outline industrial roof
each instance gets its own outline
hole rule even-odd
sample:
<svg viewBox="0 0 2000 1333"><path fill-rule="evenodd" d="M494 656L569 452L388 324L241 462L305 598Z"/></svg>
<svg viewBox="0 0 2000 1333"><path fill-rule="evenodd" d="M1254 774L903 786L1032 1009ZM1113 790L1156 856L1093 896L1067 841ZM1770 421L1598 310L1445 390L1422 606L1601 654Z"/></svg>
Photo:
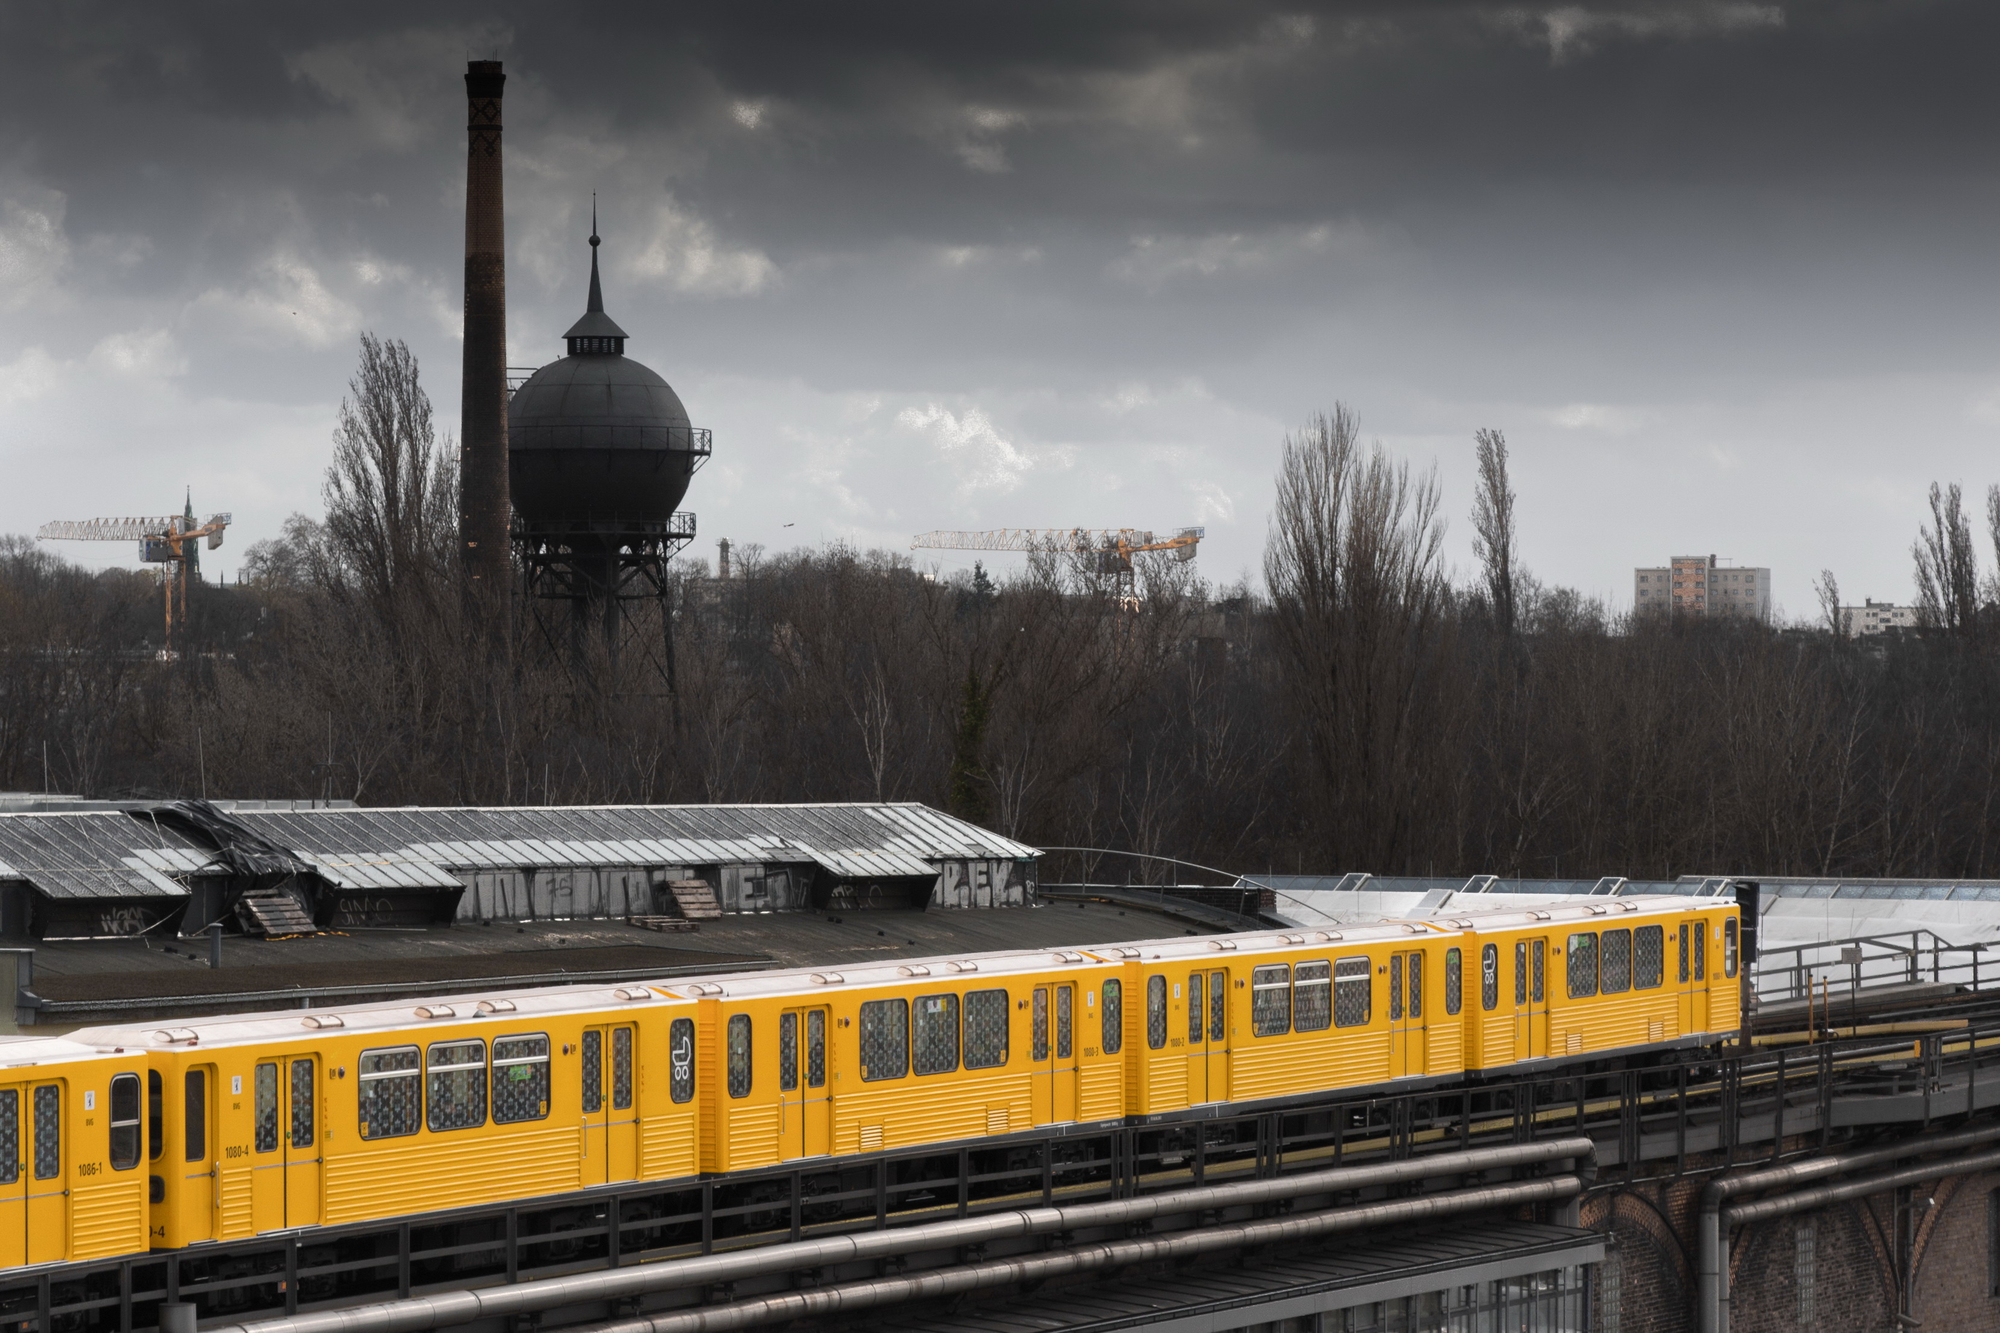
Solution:
<svg viewBox="0 0 2000 1333"><path fill-rule="evenodd" d="M276 811L237 810L232 817L271 841L322 861L327 857L410 867L419 862L461 870L537 867L709 865L727 863L813 863L842 878L931 877L944 859L1029 859L1037 850L918 803L891 804L430 808Z"/></svg>
<svg viewBox="0 0 2000 1333"><path fill-rule="evenodd" d="M0 815L0 880L24 880L51 898L185 897L186 889L171 876L198 873L213 862L211 853L164 824L139 820L121 811L46 814L30 813Z"/></svg>

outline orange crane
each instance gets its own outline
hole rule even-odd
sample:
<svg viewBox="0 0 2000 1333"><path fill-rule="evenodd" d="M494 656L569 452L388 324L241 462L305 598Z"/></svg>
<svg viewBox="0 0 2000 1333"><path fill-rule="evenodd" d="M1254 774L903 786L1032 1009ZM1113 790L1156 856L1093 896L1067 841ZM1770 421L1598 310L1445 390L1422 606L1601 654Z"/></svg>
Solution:
<svg viewBox="0 0 2000 1333"><path fill-rule="evenodd" d="M141 562L162 564L165 605L165 638L167 654L172 655L176 619L175 594L179 590L179 620L186 623L190 569L194 562L189 544L205 539L210 551L221 546L224 532L234 519L230 513L212 514L204 524L195 518L189 505L189 512L179 516L104 518L46 523L37 531L38 540L138 541Z"/></svg>
<svg viewBox="0 0 2000 1333"><path fill-rule="evenodd" d="M1047 552L1067 552L1096 555L1097 574L1114 577L1118 582L1121 600L1133 600L1133 570L1131 556L1141 552L1172 551L1181 562L1193 559L1206 530L1201 527L1186 527L1163 539L1150 531L1133 529L1006 529L983 531L934 531L916 535L911 549Z"/></svg>

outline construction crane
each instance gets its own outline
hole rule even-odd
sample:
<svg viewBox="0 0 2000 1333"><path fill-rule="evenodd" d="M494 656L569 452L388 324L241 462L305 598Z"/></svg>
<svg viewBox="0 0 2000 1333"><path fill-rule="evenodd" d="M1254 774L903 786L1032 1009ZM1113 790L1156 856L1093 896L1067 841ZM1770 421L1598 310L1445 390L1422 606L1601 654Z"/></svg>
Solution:
<svg viewBox="0 0 2000 1333"><path fill-rule="evenodd" d="M1206 530L1201 527L1186 527L1163 539L1150 531L1133 529L1005 529L973 532L936 530L915 536L911 549L1046 552L1065 552L1095 556L1096 574L1116 578L1121 601L1134 601L1132 556L1141 552L1172 551L1180 562L1193 559Z"/></svg>
<svg viewBox="0 0 2000 1333"><path fill-rule="evenodd" d="M49 522L37 531L38 540L137 541L140 561L162 565L165 606L165 646L171 656L176 620L186 623L191 572L198 564L199 542L204 539L210 551L222 545L224 531L234 520L230 513L212 514L205 523L195 519L190 500L184 515L159 517L125 517ZM175 606L176 584L179 592L179 611Z"/></svg>

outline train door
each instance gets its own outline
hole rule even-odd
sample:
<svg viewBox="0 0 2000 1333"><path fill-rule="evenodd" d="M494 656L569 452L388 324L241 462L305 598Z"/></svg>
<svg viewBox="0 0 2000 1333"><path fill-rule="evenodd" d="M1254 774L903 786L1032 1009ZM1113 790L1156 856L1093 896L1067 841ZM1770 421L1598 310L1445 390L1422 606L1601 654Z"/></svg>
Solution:
<svg viewBox="0 0 2000 1333"><path fill-rule="evenodd" d="M1390 959L1390 1077L1425 1073L1427 1020L1424 1004L1424 956L1421 952L1393 953Z"/></svg>
<svg viewBox="0 0 2000 1333"><path fill-rule="evenodd" d="M1694 918L1681 924L1677 933L1678 954L1676 976L1680 997L1681 1032L1686 1033L1705 1033L1709 1026L1709 1008L1707 988L1707 921L1701 918Z"/></svg>
<svg viewBox="0 0 2000 1333"><path fill-rule="evenodd" d="M1514 993L1516 1020L1516 1059L1545 1058L1549 1053L1549 1013L1547 995L1548 942L1545 936L1515 941Z"/></svg>
<svg viewBox="0 0 2000 1333"><path fill-rule="evenodd" d="M27 1213L28 1179L26 1148L29 1137L28 1090L26 1085L0 1086L0 1268L17 1266L27 1262Z"/></svg>
<svg viewBox="0 0 2000 1333"><path fill-rule="evenodd" d="M632 1025L604 1025L585 1028L581 1044L581 1092L584 1142L580 1183L589 1186L633 1179L637 1171L637 1122L633 1057L635 1034Z"/></svg>
<svg viewBox="0 0 2000 1333"><path fill-rule="evenodd" d="M258 1063L253 1068L252 1208L257 1232L317 1224L320 1220L322 1164L317 1097L318 1059L312 1054L298 1054Z"/></svg>
<svg viewBox="0 0 2000 1333"><path fill-rule="evenodd" d="M779 1022L779 1063L781 1160L829 1154L831 1147L831 1105L828 1094L827 1051L826 1036L829 1010L824 1007L784 1010Z"/></svg>
<svg viewBox="0 0 2000 1333"><path fill-rule="evenodd" d="M210 1093L216 1075L213 1065L186 1069L182 1077L182 1142L167 1145L166 1169L182 1171L185 1179L179 1191L176 1224L179 1235L193 1240L217 1237L218 1179L219 1163L210 1158L212 1100Z"/></svg>
<svg viewBox="0 0 2000 1333"><path fill-rule="evenodd" d="M1188 984L1188 1098L1190 1105L1225 1100L1228 1096L1228 1044L1227 1007L1229 976L1225 970L1190 973Z"/></svg>
<svg viewBox="0 0 2000 1333"><path fill-rule="evenodd" d="M1075 985L1068 982L1034 987L1031 999L1032 1104L1036 1124L1072 1122L1079 1116L1079 1079L1075 1040Z"/></svg>

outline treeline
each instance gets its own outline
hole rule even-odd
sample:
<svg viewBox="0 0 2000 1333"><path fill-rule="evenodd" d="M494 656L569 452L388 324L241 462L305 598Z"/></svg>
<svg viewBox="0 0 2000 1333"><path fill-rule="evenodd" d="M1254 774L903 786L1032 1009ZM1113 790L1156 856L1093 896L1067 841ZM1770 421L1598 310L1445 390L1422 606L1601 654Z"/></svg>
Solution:
<svg viewBox="0 0 2000 1333"><path fill-rule="evenodd" d="M1519 566L1504 438L1480 432L1474 581L1454 583L1440 556L1444 512L1438 484L1365 445L1344 409L1312 422L1286 442L1261 589L1213 587L1171 558L1138 558L1131 597L1073 556L1044 552L1016 573L937 579L899 556L835 546L777 554L739 547L727 581L696 560L676 564L670 628L642 611L615 654L564 606L467 591L455 564L453 449L435 433L414 363L400 345L369 340L338 427L323 519L298 518L247 555L243 584L200 588L173 657L161 652L159 585L148 573L86 573L19 539L0 544L0 787L117 796L342 797L373 805L916 800L941 806L1039 846L1110 848L1241 871L1669 877L1685 873L2000 876L2000 635L1955 498L1942 496L1917 548L1942 607L1920 633L1858 641L1825 626L1617 617L1571 591L1543 588ZM1063 855L1044 875L1203 879L1166 861Z"/></svg>

